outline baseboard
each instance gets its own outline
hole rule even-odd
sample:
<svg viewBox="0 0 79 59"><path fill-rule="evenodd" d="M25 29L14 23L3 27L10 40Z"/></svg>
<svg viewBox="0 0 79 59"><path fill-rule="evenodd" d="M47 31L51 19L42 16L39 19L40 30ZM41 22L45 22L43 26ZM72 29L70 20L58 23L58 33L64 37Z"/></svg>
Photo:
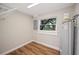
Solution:
<svg viewBox="0 0 79 59"><path fill-rule="evenodd" d="M61 50L57 47L46 44L42 42L36 41L32 41L35 42L46 46L57 50L59 51Z"/></svg>
<svg viewBox="0 0 79 59"><path fill-rule="evenodd" d="M43 42L39 42L34 40L31 40L27 42L18 46L14 48L4 52L0 54L1 55L5 55L21 47L32 42L34 42L44 45L57 50L59 51L61 50L57 47L52 46L44 43Z"/></svg>
<svg viewBox="0 0 79 59"><path fill-rule="evenodd" d="M24 43L16 47L4 52L0 54L1 55L5 55L21 47L32 42L34 40L30 40L30 41Z"/></svg>

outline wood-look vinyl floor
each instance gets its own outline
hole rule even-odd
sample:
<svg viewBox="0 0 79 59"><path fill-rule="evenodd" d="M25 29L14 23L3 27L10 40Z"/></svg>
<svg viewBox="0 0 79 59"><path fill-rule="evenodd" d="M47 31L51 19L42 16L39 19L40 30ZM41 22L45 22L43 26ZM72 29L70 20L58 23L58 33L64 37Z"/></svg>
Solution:
<svg viewBox="0 0 79 59"><path fill-rule="evenodd" d="M12 53L6 54L9 55L59 55L61 53L59 51L48 47L34 42L32 42L16 50L11 52Z"/></svg>

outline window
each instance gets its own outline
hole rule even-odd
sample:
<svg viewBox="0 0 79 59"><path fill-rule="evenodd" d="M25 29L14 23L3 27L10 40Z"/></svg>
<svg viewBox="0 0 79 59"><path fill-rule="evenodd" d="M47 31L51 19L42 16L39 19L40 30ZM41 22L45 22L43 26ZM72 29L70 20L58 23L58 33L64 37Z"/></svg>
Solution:
<svg viewBox="0 0 79 59"><path fill-rule="evenodd" d="M49 19L45 19L40 21L40 30L52 31L53 29L55 32L56 28L56 18L51 18Z"/></svg>

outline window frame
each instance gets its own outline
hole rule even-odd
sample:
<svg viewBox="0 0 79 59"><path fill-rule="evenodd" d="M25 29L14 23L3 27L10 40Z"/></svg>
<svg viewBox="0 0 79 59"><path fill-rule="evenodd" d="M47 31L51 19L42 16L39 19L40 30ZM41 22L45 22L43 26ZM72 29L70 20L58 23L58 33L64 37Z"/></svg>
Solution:
<svg viewBox="0 0 79 59"><path fill-rule="evenodd" d="M56 18L56 26L55 30L49 30L51 31L44 30L40 30L41 20L42 20L44 19L38 20L38 33L49 34L57 35L57 18L55 17L52 18ZM50 19L49 17L48 19Z"/></svg>

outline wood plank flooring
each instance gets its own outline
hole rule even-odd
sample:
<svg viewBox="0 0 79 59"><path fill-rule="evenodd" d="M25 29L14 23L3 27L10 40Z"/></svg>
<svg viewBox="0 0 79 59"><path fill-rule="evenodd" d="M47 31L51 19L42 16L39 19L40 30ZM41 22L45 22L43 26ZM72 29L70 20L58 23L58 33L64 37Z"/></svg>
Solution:
<svg viewBox="0 0 79 59"><path fill-rule="evenodd" d="M59 55L60 53L60 52L56 50L45 46L34 42L32 42L28 44L12 52L6 55Z"/></svg>

